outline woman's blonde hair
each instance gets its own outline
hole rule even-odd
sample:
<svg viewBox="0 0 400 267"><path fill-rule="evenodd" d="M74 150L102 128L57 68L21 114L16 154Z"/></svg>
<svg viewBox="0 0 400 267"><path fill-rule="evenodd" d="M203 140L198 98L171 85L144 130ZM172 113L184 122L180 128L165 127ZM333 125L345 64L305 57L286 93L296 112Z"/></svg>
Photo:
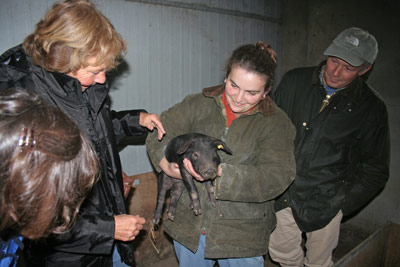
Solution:
<svg viewBox="0 0 400 267"><path fill-rule="evenodd" d="M92 58L96 59L96 66L105 64L107 70L115 68L119 63L126 52L126 44L122 37L114 28L110 21L99 11L95 7L92 3L86 0L67 0L55 4L45 15L44 19L37 23L35 31L30 35L26 37L23 43L23 47L26 53L32 57L33 63L42 67L49 71L55 71L63 73L74 72L81 68L88 66L88 60Z"/></svg>

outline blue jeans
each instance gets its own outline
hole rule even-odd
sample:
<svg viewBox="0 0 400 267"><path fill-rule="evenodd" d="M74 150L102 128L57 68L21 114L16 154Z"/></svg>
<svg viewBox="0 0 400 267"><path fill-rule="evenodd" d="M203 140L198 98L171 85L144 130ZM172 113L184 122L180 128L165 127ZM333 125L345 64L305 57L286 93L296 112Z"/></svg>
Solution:
<svg viewBox="0 0 400 267"><path fill-rule="evenodd" d="M177 256L179 263L179 267L213 267L216 261L217 261L220 267L264 267L264 258L261 256L257 257L245 258L237 258L215 259L216 260L204 258L205 244L205 235L201 235L199 245L195 254L178 242L174 240L174 244L175 252Z"/></svg>
<svg viewBox="0 0 400 267"><path fill-rule="evenodd" d="M121 258L118 252L116 245L114 245L113 258L113 267L130 267L124 263Z"/></svg>

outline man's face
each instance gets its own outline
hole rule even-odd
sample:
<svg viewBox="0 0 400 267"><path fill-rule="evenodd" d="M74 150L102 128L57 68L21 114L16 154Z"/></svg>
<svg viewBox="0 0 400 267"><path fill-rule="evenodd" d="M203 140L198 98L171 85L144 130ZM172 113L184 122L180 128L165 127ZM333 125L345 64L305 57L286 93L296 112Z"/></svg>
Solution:
<svg viewBox="0 0 400 267"><path fill-rule="evenodd" d="M367 72L372 66L365 68L364 65L358 66L356 67L351 65L345 61L339 58L330 56L327 60L326 66L323 75L323 79L326 84L330 87L335 88L342 88L348 85L359 76Z"/></svg>

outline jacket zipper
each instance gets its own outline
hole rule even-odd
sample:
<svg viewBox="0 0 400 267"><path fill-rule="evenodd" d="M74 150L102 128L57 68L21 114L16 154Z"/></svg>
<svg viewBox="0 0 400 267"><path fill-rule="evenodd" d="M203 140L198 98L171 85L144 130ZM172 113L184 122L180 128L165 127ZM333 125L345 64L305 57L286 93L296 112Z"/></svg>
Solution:
<svg viewBox="0 0 400 267"><path fill-rule="evenodd" d="M319 112L322 112L326 107L327 106L329 105L329 101L331 97L332 97L337 93L335 92L330 95L326 95L326 97L323 101L322 105Z"/></svg>

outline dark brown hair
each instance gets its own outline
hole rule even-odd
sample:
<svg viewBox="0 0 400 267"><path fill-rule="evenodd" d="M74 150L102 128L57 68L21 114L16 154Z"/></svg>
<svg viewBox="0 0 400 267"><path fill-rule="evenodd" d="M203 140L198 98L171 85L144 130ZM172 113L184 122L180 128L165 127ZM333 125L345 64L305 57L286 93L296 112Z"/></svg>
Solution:
<svg viewBox="0 0 400 267"><path fill-rule="evenodd" d="M33 63L42 67L49 71L57 71L63 73L75 72L80 69L88 66L88 60L92 58L96 59L95 66L105 64L107 70L112 69L118 65L126 51L126 44L122 37L114 28L110 21L99 11L95 7L92 3L86 0L65 0L65 1L54 4L52 8L46 12L44 19L37 23L35 32L25 38L23 45L25 52L32 57Z"/></svg>
<svg viewBox="0 0 400 267"><path fill-rule="evenodd" d="M228 60L225 67L226 73L226 77L228 77L233 67L239 67L244 69L249 72L253 72L260 75L264 76L267 80L265 90L267 90L274 84L275 78L275 70L277 66L277 55L270 45L260 41L255 45L251 44L243 45L234 50L231 56Z"/></svg>
<svg viewBox="0 0 400 267"><path fill-rule="evenodd" d="M74 222L80 206L83 200L93 185L98 173L98 164L96 154L90 144L82 134L76 124L57 108L48 106L42 102L38 96L23 89L8 89L0 92L0 213L1 218L0 227L0 233L11 229L30 239L36 239L51 233L60 233L67 230Z"/></svg>

